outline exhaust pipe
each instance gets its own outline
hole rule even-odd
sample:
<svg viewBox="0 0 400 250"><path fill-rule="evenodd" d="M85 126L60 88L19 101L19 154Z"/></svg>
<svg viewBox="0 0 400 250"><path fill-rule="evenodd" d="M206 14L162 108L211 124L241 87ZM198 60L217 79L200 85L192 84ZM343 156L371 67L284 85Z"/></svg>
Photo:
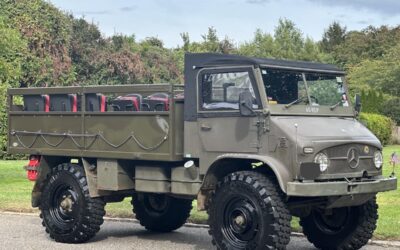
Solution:
<svg viewBox="0 0 400 250"><path fill-rule="evenodd" d="M193 160L189 160L191 161L187 161L184 165L184 167L190 178L193 180L197 179L199 174L198 168L195 165L195 164Z"/></svg>

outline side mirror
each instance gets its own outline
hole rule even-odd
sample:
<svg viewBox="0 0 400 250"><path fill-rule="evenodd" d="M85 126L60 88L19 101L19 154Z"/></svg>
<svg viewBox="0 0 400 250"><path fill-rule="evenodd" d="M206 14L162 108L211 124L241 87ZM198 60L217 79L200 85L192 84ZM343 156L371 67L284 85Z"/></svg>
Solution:
<svg viewBox="0 0 400 250"><path fill-rule="evenodd" d="M361 101L361 97L358 93L357 95L356 93L355 98L354 108L357 114L358 115L361 111L361 105L362 107Z"/></svg>
<svg viewBox="0 0 400 250"><path fill-rule="evenodd" d="M254 114L254 111L252 107L253 105L253 101L254 99L252 95L249 91L246 91L239 94L239 106L240 114L243 116L250 116Z"/></svg>

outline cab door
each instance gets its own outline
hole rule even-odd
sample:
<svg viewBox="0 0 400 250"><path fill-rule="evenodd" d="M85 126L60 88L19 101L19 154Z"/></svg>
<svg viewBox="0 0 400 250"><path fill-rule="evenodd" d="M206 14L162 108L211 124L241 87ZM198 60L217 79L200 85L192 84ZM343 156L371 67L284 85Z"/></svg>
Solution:
<svg viewBox="0 0 400 250"><path fill-rule="evenodd" d="M258 135L258 118L255 114L251 116L241 116L239 109L239 95L243 92L250 92L254 99L252 107L253 110L261 109L261 104L255 79L253 67L232 67L228 68L224 68L204 69L199 72L197 80L198 92L198 124L198 131L204 152L249 153L257 153L260 146Z"/></svg>

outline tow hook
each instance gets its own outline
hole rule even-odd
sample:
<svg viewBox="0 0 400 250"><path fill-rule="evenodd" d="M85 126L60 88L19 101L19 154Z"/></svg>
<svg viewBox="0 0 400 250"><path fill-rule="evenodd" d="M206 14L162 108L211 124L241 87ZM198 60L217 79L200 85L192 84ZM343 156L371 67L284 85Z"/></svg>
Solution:
<svg viewBox="0 0 400 250"><path fill-rule="evenodd" d="M351 192L358 184L353 182L347 178L344 179L346 180L348 184L347 189L348 192Z"/></svg>

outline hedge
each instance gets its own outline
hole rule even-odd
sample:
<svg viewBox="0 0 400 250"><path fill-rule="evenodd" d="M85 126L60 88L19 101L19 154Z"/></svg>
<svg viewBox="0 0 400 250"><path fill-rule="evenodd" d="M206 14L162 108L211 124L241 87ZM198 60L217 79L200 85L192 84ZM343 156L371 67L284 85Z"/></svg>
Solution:
<svg viewBox="0 0 400 250"><path fill-rule="evenodd" d="M384 146L390 143L391 143L392 128L393 128L394 124L393 120L388 117L382 115L370 113L361 113L360 118L360 119L367 127L370 130L375 134Z"/></svg>

